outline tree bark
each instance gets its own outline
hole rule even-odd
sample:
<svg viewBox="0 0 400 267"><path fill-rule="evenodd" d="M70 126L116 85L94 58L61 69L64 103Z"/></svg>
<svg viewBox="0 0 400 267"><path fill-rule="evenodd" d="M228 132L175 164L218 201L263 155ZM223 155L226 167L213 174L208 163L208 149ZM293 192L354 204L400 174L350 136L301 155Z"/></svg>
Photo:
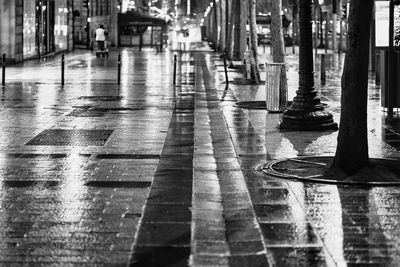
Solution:
<svg viewBox="0 0 400 267"><path fill-rule="evenodd" d="M246 49L246 28L248 16L248 3L247 1L239 0L232 0L237 2L237 9L235 10L236 14L235 15L234 38L234 43L233 60L243 60L244 58L244 53Z"/></svg>
<svg viewBox="0 0 400 267"><path fill-rule="evenodd" d="M235 24L235 20L237 15L236 11L237 7L238 0L230 0L229 3L230 10L229 14L229 21L227 33L227 38L226 55L228 60L232 60L233 58L233 33Z"/></svg>
<svg viewBox="0 0 400 267"><path fill-rule="evenodd" d="M225 51L226 45L226 15L225 11L226 7L226 0L220 0L218 4L219 6L220 21L219 34L219 51L221 52Z"/></svg>
<svg viewBox="0 0 400 267"><path fill-rule="evenodd" d="M278 63L284 63L285 61L284 42L283 35L282 18L281 14L282 6L282 1L280 0L276 0L272 2L271 7L271 37L273 49L273 62Z"/></svg>
<svg viewBox="0 0 400 267"><path fill-rule="evenodd" d="M252 77L252 82L256 83L260 83L260 77L258 55L257 27L256 18L256 0L249 0L249 13L250 35L250 51L251 55L255 59L251 61Z"/></svg>
<svg viewBox="0 0 400 267"><path fill-rule="evenodd" d="M271 36L273 51L273 63L285 63L285 55L284 42L281 11L282 9L282 0L276 0L271 3ZM281 97L286 97L287 89L287 80L286 71L282 71L281 76L281 80L279 92L282 94ZM284 109L287 106L280 107Z"/></svg>
<svg viewBox="0 0 400 267"><path fill-rule="evenodd" d="M293 33L293 40L294 44L298 44L299 29L298 22L298 4L296 2L298 1L294 1L293 8L293 19L292 23Z"/></svg>
<svg viewBox="0 0 400 267"><path fill-rule="evenodd" d="M333 52L336 52L337 48L337 35L336 31L337 27L337 2L336 0L332 0L332 22L333 20L332 29L332 48Z"/></svg>
<svg viewBox="0 0 400 267"><path fill-rule="evenodd" d="M347 45L348 49L345 58L344 68L341 81L342 92L341 101L341 114L340 125L337 148L333 166L342 170L349 175L354 174L369 163L367 132L367 100L368 78L368 65L370 26L372 16L373 0L353 0L350 2L349 25L347 40Z"/></svg>
<svg viewBox="0 0 400 267"><path fill-rule="evenodd" d="M218 13L218 9L217 4L215 0L213 0L213 9L212 7L213 15L213 23L214 21L213 28L213 35L214 51L218 51L219 42L218 37L219 39L218 30L219 24Z"/></svg>
<svg viewBox="0 0 400 267"><path fill-rule="evenodd" d="M224 51L226 52L226 48L228 44L228 34L230 22L230 9L231 3L229 3L233 0L225 0L225 26L224 24L225 30L225 38L226 46Z"/></svg>

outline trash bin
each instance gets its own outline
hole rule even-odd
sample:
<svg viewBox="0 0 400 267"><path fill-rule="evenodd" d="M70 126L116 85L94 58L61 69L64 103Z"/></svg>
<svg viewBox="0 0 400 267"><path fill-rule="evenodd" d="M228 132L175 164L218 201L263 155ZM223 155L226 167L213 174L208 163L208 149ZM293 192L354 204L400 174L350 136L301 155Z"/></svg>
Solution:
<svg viewBox="0 0 400 267"><path fill-rule="evenodd" d="M246 79L251 79L251 63L250 59L251 61L250 51L248 50L247 49L244 53L244 57L246 73Z"/></svg>
<svg viewBox="0 0 400 267"><path fill-rule="evenodd" d="M272 63L270 64L266 63L266 78L265 82L266 88L266 109L270 112L283 112L287 105L287 88L285 79L286 75L285 71L286 71L284 63Z"/></svg>

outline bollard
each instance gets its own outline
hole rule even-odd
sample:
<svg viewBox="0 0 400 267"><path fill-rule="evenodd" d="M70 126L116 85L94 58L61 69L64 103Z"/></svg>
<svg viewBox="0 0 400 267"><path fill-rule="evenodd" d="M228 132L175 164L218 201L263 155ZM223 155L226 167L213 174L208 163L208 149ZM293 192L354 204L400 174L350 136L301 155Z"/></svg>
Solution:
<svg viewBox="0 0 400 267"><path fill-rule="evenodd" d="M376 55L376 61L375 78L375 85L380 85L381 81L380 83L380 76L381 70L380 72L381 66L380 59L380 55L378 52Z"/></svg>
<svg viewBox="0 0 400 267"><path fill-rule="evenodd" d="M65 67L65 61L64 54L62 54L61 59L61 85L64 85L64 79L65 75L64 77Z"/></svg>
<svg viewBox="0 0 400 267"><path fill-rule="evenodd" d="M174 57L174 61L173 72L173 86L176 86L176 70L177 60L177 56L175 53Z"/></svg>
<svg viewBox="0 0 400 267"><path fill-rule="evenodd" d="M121 54L118 54L118 70L117 77L118 75L117 80L117 84L120 85L121 81Z"/></svg>
<svg viewBox="0 0 400 267"><path fill-rule="evenodd" d="M292 53L295 54L295 42L293 41L292 49Z"/></svg>
<svg viewBox="0 0 400 267"><path fill-rule="evenodd" d="M4 87L5 83L5 76L6 60L6 54L4 53L2 57L2 84Z"/></svg>
<svg viewBox="0 0 400 267"><path fill-rule="evenodd" d="M263 52L265 55L265 41L263 44Z"/></svg>
<svg viewBox="0 0 400 267"><path fill-rule="evenodd" d="M325 58L326 54L321 54L321 85L325 85L326 83L326 75L325 64L326 66L325 62Z"/></svg>
<svg viewBox="0 0 400 267"><path fill-rule="evenodd" d="M225 74L226 86L227 88L229 84L228 75L227 69L226 58L226 54L224 51L223 56L224 68Z"/></svg>

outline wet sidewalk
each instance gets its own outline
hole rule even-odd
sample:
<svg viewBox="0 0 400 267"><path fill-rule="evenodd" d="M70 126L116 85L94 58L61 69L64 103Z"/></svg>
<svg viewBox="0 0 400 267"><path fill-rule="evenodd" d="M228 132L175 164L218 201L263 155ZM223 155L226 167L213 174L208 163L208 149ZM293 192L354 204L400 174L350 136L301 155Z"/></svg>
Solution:
<svg viewBox="0 0 400 267"><path fill-rule="evenodd" d="M122 51L122 70L121 85L117 86L117 51L113 51L108 59L96 59L95 55L85 51L66 55L65 86L60 85L60 56L45 62L28 62L22 66L7 67L7 84L2 90L0 114L2 140L0 145L1 171L1 221L0 263L5 266L66 265L106 266L115 265L125 266L129 260L138 222L159 162L173 111L172 62L169 54L157 55L152 51L140 53L127 49Z"/></svg>
<svg viewBox="0 0 400 267"><path fill-rule="evenodd" d="M1 130L0 153L1 188L0 203L1 225L0 266L45 266L49 265L96 266L386 266L396 266L399 262L399 222L400 189L393 187L353 187L300 182L268 176L255 169L270 160L301 156L332 156L335 152L337 132L279 132L276 127L281 115L268 113L264 110L235 108L236 101L265 100L265 87L230 83L229 89L225 87L220 55L210 52L201 44L191 45L190 51L157 53L153 50L123 49L111 52L109 58L97 59L91 52L79 51L66 55L66 81L63 87L60 83L60 56L42 63L32 62L7 68L7 84L2 90L0 109ZM388 124L380 107L379 92L371 79L369 93L369 145L371 157L399 157L396 118ZM316 60L316 85L327 108L338 123L340 112L340 74L343 58L333 54L330 59L326 86L320 86ZM289 98L294 96L297 85L297 55L288 55ZM177 87L173 87L173 53L178 55ZM117 84L117 60L119 51L121 55L121 86ZM229 79L243 77L235 70L230 70ZM270 61L269 55L261 53L262 61Z"/></svg>
<svg viewBox="0 0 400 267"><path fill-rule="evenodd" d="M263 239L270 264L278 266L395 266L399 265L398 231L400 191L398 187L362 187L301 182L294 180L277 179L254 170L255 166L271 161L304 156L333 156L336 148L337 132L280 132L277 127L281 114L268 113L264 110L236 108L231 101L265 101L265 86L244 85L240 83L235 83L235 79L243 76L235 71L229 71L230 89L225 88L223 69L219 60L215 59L218 73L215 77L220 81L219 90L219 97L228 95L232 98L221 102L222 107L247 185L258 222L262 232ZM380 88L375 85L375 79L371 76L369 81L368 100L368 129L369 153L371 158L399 158L398 141L399 136L398 126L398 114L390 121L380 105ZM322 86L320 82L320 54L317 55L315 63L315 86L328 111L332 113L336 122L340 122L340 79L344 56L332 53L327 55L328 62L327 71L327 84ZM294 96L298 86L298 56L287 53L289 100ZM263 62L271 62L271 55L260 53Z"/></svg>

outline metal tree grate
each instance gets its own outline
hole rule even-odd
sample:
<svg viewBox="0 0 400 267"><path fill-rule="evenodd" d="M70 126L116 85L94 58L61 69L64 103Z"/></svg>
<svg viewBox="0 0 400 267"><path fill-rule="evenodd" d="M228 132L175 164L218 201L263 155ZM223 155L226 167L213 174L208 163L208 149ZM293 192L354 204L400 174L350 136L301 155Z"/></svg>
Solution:
<svg viewBox="0 0 400 267"><path fill-rule="evenodd" d="M69 130L61 129L51 129L49 130L45 130L29 141L26 145L32 145L55 146L103 146L106 142L111 134L112 134L113 130L96 130L74 129Z"/></svg>
<svg viewBox="0 0 400 267"><path fill-rule="evenodd" d="M82 96L77 99L82 99L96 101L118 101L122 99L124 97L120 96Z"/></svg>
<svg viewBox="0 0 400 267"><path fill-rule="evenodd" d="M104 111L88 109L74 109L73 111L68 114L67 115L67 116L80 117L101 117L105 115L105 113Z"/></svg>

